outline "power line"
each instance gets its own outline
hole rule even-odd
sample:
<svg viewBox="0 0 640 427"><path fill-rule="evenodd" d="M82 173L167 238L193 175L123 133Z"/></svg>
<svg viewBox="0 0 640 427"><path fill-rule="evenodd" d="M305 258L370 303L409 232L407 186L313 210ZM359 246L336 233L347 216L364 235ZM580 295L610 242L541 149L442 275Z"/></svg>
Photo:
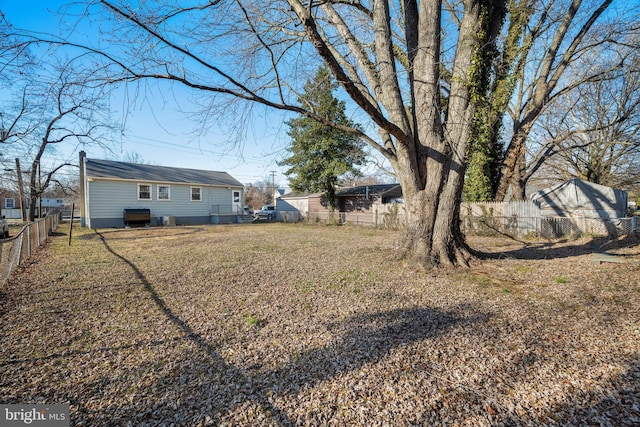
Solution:
<svg viewBox="0 0 640 427"><path fill-rule="evenodd" d="M193 147L186 144L173 143L171 142L135 135L130 135L129 138L142 140L149 142L130 141L135 144L139 144L153 147L162 148L167 148L163 146L173 147L172 150L181 152L190 153L196 153L201 155L214 156L224 156L224 153L215 152L211 150L203 149L199 147ZM155 145L153 144L161 144L161 146ZM126 144L126 141L123 142Z"/></svg>

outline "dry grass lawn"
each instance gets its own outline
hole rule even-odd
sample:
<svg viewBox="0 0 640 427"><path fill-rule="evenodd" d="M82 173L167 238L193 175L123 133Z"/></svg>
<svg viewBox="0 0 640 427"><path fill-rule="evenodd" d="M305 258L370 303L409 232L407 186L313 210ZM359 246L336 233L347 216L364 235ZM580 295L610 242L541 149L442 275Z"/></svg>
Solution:
<svg viewBox="0 0 640 427"><path fill-rule="evenodd" d="M636 237L609 242L585 239L562 242L470 238L471 245L489 252L491 259L476 262L470 269L421 272L393 258L396 232L369 228L265 224L91 231L75 229L71 247L61 234L0 288L0 403L70 403L72 425L177 425L279 425L456 426L577 425L628 426L640 424L640 240ZM594 263L591 252L617 253L626 263Z"/></svg>

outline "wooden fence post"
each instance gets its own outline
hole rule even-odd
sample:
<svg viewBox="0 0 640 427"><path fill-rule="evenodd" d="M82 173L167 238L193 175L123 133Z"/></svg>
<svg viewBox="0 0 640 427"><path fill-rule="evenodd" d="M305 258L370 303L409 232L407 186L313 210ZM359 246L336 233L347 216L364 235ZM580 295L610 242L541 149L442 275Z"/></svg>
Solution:
<svg viewBox="0 0 640 427"><path fill-rule="evenodd" d="M72 205L70 219L70 226L69 231L68 246L71 246L72 233L73 225L73 220L75 205L73 202Z"/></svg>

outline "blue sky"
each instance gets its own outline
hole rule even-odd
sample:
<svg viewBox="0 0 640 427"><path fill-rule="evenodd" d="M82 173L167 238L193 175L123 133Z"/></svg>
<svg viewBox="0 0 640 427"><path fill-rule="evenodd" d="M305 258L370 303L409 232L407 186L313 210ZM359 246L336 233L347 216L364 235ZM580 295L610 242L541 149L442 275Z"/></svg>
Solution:
<svg viewBox="0 0 640 427"><path fill-rule="evenodd" d="M265 180L271 181L271 171L276 171L275 180L281 186L286 186L287 181L276 161L286 155L285 148L288 142L287 127L283 122L285 118L277 112L266 112L259 108L238 145L232 144L237 135L230 135L219 129L212 129L196 138L193 133L195 126L179 109L190 109L186 98L180 99L183 94L178 88L175 98L180 105L175 104L174 95L158 96L158 90L138 99L135 104L127 107L127 114L122 114L124 101L116 95L110 104L122 111L114 111L114 118L126 125L126 131L118 141L114 141L113 154L96 147L87 147L87 157L121 160L128 153L135 153L147 162L160 165L226 171L244 184ZM0 0L0 9L12 25L18 28L58 34L58 18L55 13L62 5L69 4L70 0ZM56 161L64 160L77 161L77 154L72 147L61 148L58 152Z"/></svg>

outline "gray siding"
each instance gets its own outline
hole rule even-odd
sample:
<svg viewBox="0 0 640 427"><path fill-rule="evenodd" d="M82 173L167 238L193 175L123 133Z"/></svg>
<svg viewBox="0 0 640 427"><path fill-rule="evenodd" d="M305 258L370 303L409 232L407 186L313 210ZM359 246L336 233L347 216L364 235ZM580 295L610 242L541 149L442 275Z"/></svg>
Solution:
<svg viewBox="0 0 640 427"><path fill-rule="evenodd" d="M211 205L221 205L231 206L233 191L242 191L241 189L235 188L214 187L202 185L202 201L191 201L191 187L196 185L169 183L165 184L125 181L102 180L98 178L88 182L88 202L89 210L87 214L90 220L90 226L94 228L103 227L108 224L113 227L123 226L123 210L129 208L145 208L151 211L152 225L156 217L169 216L176 216L176 224L199 223L210 223ZM150 184L152 188L152 200L138 200L138 183ZM170 185L170 201L157 200L157 193L158 185Z"/></svg>

